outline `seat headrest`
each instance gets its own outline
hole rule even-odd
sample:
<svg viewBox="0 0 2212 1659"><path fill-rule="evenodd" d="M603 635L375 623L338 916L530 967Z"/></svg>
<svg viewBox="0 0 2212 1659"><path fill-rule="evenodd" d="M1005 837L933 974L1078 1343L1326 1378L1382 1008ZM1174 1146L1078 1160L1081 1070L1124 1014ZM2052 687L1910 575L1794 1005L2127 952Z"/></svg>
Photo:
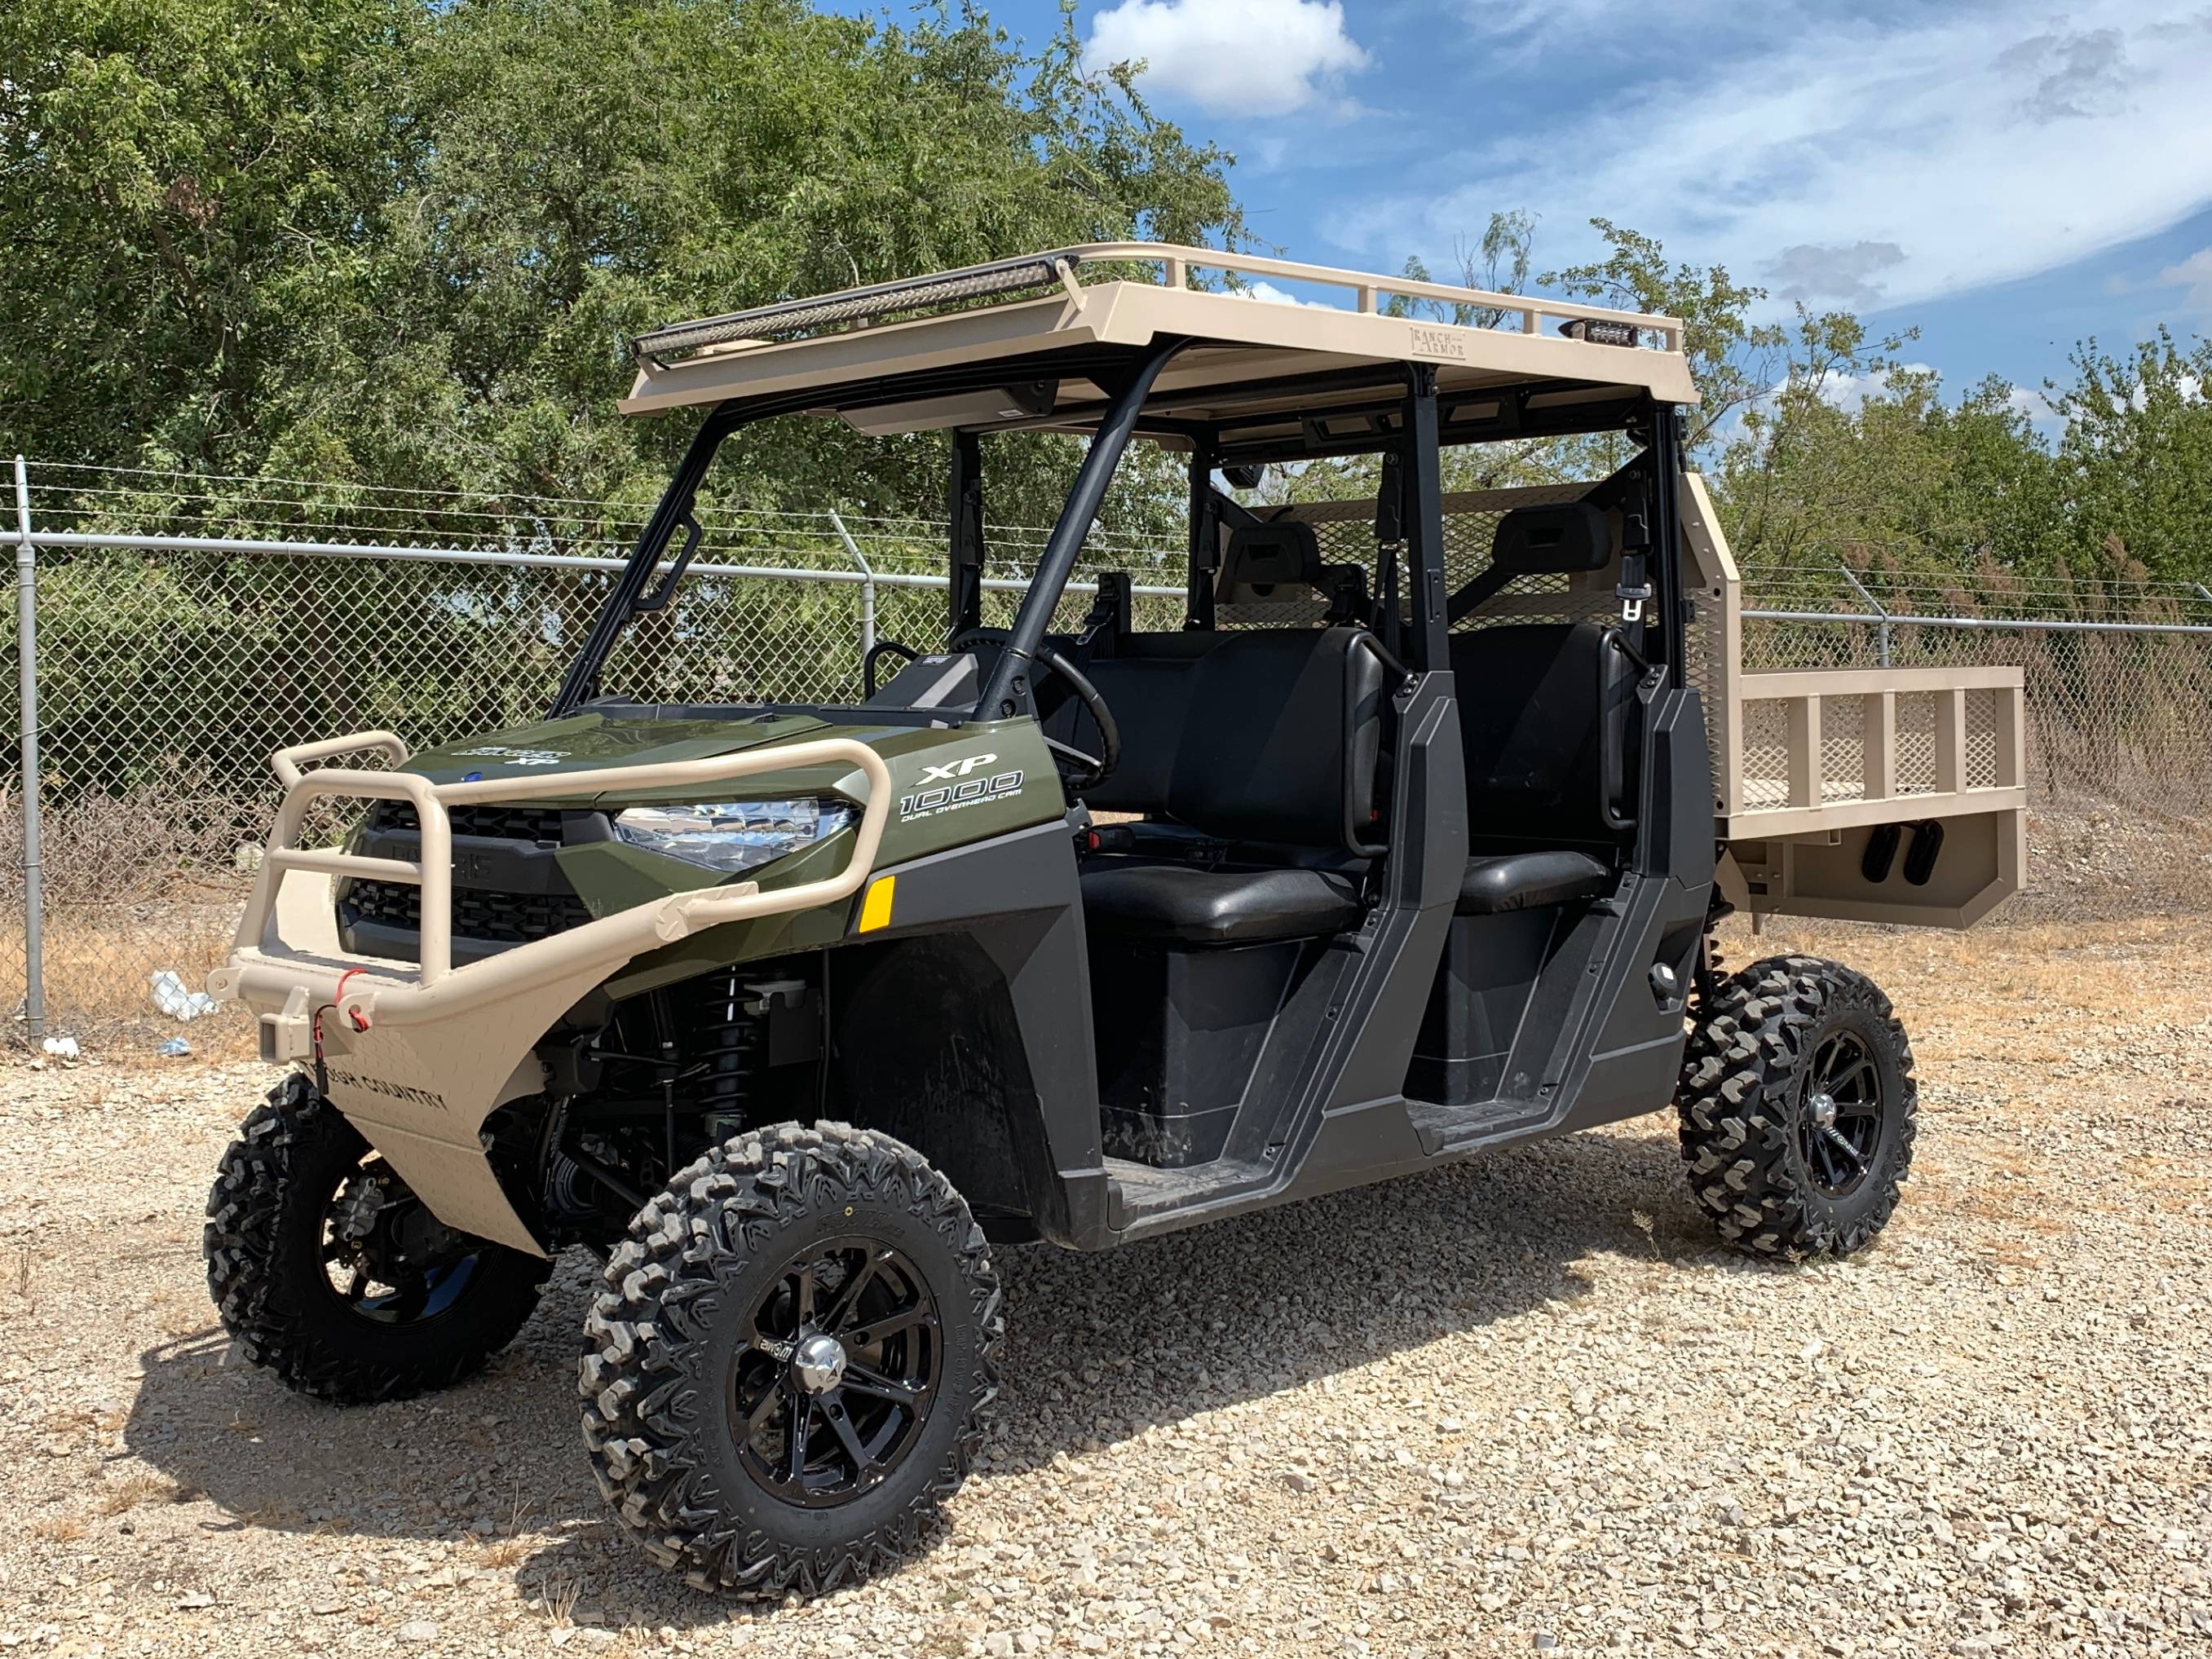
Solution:
<svg viewBox="0 0 2212 1659"><path fill-rule="evenodd" d="M1506 513L1498 523L1492 550L1492 566L1499 571L1515 575L1596 571L1611 563L1613 540L1603 511L1584 501L1563 504L1525 507Z"/></svg>
<svg viewBox="0 0 2212 1659"><path fill-rule="evenodd" d="M1236 526L1231 532L1217 586L1217 603L1249 604L1306 598L1326 588L1318 538L1312 525L1292 520ZM1285 588L1308 589L1309 592L1284 592Z"/></svg>

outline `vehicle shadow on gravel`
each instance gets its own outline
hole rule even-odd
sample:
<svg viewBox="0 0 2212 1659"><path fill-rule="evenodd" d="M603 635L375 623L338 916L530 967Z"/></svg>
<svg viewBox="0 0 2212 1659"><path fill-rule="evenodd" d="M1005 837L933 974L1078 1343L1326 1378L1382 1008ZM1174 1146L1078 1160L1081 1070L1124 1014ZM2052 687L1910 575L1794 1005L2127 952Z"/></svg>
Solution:
<svg viewBox="0 0 2212 1659"><path fill-rule="evenodd" d="M1000 1408L976 1479L1011 1476L1210 1411L1272 1395L1403 1351L1576 1300L1592 1287L1578 1263L1604 1255L1677 1262L1711 1256L1717 1243L1687 1202L1672 1136L1593 1133L1251 1215L1092 1256L1036 1247L1000 1250L1009 1326ZM225 1512L218 1530L264 1528L390 1540L455 1540L474 1530L497 1570L513 1570L528 1593L580 1566L572 1546L612 1530L579 1442L572 1382L577 1331L595 1263L580 1255L563 1261L529 1328L482 1376L443 1395L347 1411L300 1399L230 1356L217 1328L144 1351L144 1378L123 1433L131 1452ZM730 1617L731 1604L689 1591L640 1558L592 1610L607 1625L714 1622ZM496 1549L508 1535L549 1534L561 1543Z"/></svg>

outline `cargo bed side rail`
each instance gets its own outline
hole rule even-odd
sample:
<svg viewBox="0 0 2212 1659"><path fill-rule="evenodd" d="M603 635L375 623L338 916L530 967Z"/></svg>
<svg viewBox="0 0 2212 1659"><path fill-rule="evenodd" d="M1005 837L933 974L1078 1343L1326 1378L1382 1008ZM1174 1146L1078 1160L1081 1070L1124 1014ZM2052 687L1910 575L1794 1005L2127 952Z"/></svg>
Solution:
<svg viewBox="0 0 2212 1659"><path fill-rule="evenodd" d="M2024 673L2018 666L1952 667L1765 672L1737 675L1733 718L1739 741L1727 832L1730 837L1776 836L2025 808Z"/></svg>

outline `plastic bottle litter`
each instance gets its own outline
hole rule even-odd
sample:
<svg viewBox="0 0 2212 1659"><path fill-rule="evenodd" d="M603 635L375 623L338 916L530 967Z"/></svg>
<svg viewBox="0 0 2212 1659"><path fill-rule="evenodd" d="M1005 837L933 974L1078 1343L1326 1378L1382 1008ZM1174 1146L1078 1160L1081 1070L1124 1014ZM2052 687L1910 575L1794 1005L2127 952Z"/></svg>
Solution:
<svg viewBox="0 0 2212 1659"><path fill-rule="evenodd" d="M76 1039L71 1036L44 1037L41 1046L44 1053L50 1057L68 1060L80 1059L81 1050Z"/></svg>
<svg viewBox="0 0 2212 1659"><path fill-rule="evenodd" d="M173 970L161 970L149 977L151 1000L159 1011L180 1021L189 1021L213 1011L217 1004L205 994L189 990L183 980Z"/></svg>
<svg viewBox="0 0 2212 1659"><path fill-rule="evenodd" d="M181 1057L189 1055L191 1052L190 1046L182 1037L173 1037L162 1043L156 1052L165 1057Z"/></svg>

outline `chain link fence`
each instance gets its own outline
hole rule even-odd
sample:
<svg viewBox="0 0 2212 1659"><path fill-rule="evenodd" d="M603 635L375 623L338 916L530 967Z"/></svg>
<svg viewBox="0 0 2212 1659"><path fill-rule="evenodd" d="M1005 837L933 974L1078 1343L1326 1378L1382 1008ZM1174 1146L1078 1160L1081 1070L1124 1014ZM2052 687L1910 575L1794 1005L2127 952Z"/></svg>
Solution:
<svg viewBox="0 0 2212 1659"><path fill-rule="evenodd" d="M134 1047L243 1023L179 1027L152 1006L149 982L166 972L195 989L227 948L277 796L267 757L282 744L385 726L419 748L541 717L652 505L500 497L31 464L20 466L1 537L16 551L20 601L7 631L38 712L35 796L27 798L24 733L15 714L0 767L0 993L20 1039L52 1033ZM2028 669L2033 779L2042 799L2077 793L2172 813L2212 798L2212 596L2183 587L2101 588L2002 577L1880 583L1832 563L1746 571L1746 669L2023 662ZM878 639L934 644L944 632L945 526L928 521L701 508L702 544L672 604L632 629L607 668L608 687L659 700L848 702L860 696L862 654ZM1091 537L1059 620L1073 627L1100 572L1132 574L1139 628L1180 626L1185 553L1181 544L1100 532ZM1008 624L1047 530L989 526L986 620ZM33 869L43 904L27 902Z"/></svg>

